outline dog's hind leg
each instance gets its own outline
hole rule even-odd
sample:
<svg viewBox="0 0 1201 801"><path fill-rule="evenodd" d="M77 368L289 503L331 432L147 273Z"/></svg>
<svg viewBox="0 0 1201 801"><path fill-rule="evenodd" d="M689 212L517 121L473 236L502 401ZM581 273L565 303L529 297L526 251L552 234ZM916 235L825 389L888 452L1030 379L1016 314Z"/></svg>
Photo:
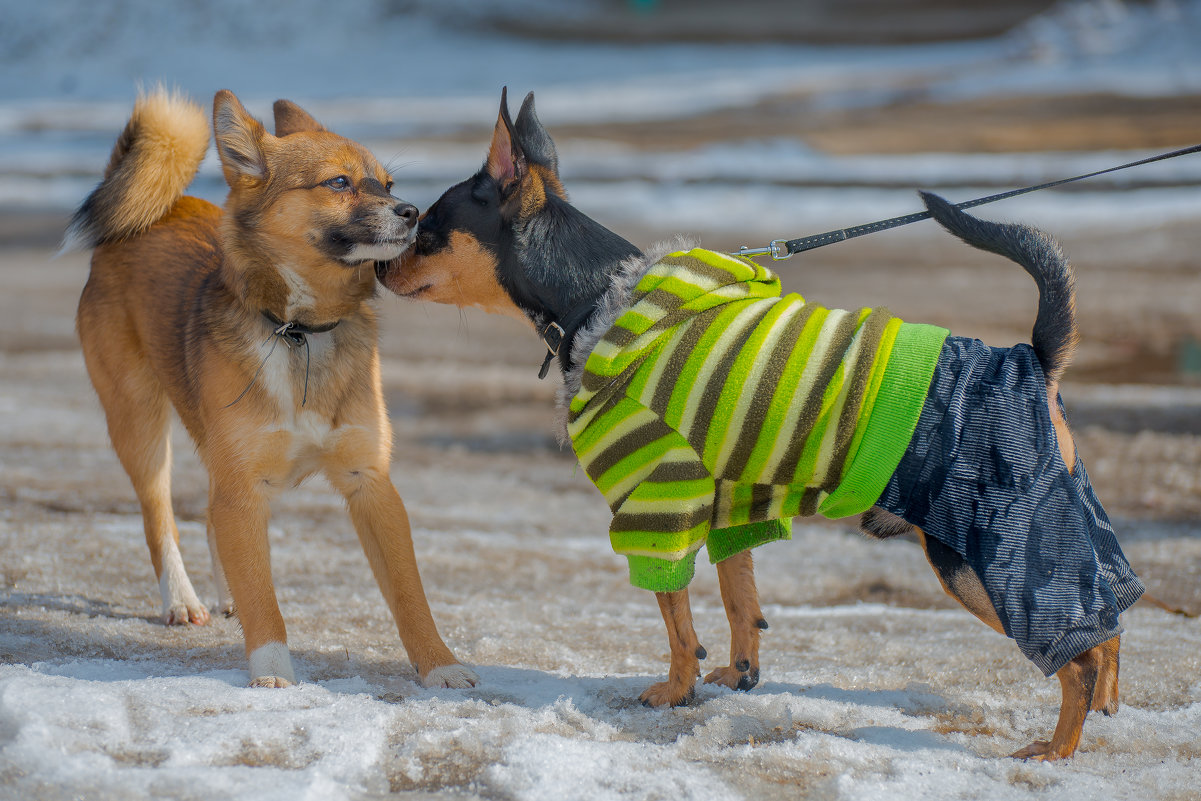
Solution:
<svg viewBox="0 0 1201 801"><path fill-rule="evenodd" d="M1055 674L1061 683L1062 697L1060 713L1051 741L1037 741L1011 755L1015 758L1044 760L1048 761L1072 756L1079 743L1085 719L1089 711L1095 710L1110 714L1117 710L1117 686L1119 639L1115 637L1106 642L1091 648L1075 657Z"/></svg>
<svg viewBox="0 0 1201 801"><path fill-rule="evenodd" d="M959 601L966 609L995 631L1005 636L1004 628L984 587L976 573L957 552L925 534L920 528L913 527L913 531L917 536L930 564L947 594Z"/></svg>
<svg viewBox="0 0 1201 801"><path fill-rule="evenodd" d="M1101 666L1096 687L1093 694L1093 700L1090 711L1100 711L1107 716L1114 714L1118 711L1119 705L1118 683L1120 660L1120 637L1115 637L1110 640L1095 647L1101 649Z"/></svg>
<svg viewBox="0 0 1201 801"><path fill-rule="evenodd" d="M644 705L652 707L685 705L695 697L695 684L699 671L699 660L705 658L706 654L694 631L687 588L673 592L655 593L668 633L671 661L668 680L654 684L641 694L640 699Z"/></svg>
<svg viewBox="0 0 1201 801"><path fill-rule="evenodd" d="M759 640L761 631L768 627L760 608L753 572L753 563L750 551L744 551L718 563L717 568L720 589L731 631L730 664L713 670L704 679L705 683L717 683L736 690L748 690L757 685L759 678Z"/></svg>
<svg viewBox="0 0 1201 801"><path fill-rule="evenodd" d="M1013 754L1014 758L1048 760L1064 758L1073 754L1079 743L1085 718L1091 709L1111 714L1118 708L1118 662L1119 638L1115 637L1080 654L1057 672L1062 691L1061 710L1051 741L1037 741ZM956 599L970 612L999 633L1005 634L1000 619L975 571L952 549L929 537L919 529L915 529L929 561L947 593Z"/></svg>
<svg viewBox="0 0 1201 801"><path fill-rule="evenodd" d="M131 481L140 504L146 540L162 598L162 618L166 624L207 624L211 618L207 609L198 599L186 571L178 545L179 538L171 500L171 461L169 405L165 392L133 344L119 342L120 334L106 335L107 345L94 340L84 340L85 359L91 379L105 411L110 438L116 453Z"/></svg>
<svg viewBox="0 0 1201 801"><path fill-rule="evenodd" d="M231 591L219 557L215 532L210 520L207 525L207 535L210 551L213 575L218 592L218 602L217 611L226 617L232 617L236 614L236 610Z"/></svg>

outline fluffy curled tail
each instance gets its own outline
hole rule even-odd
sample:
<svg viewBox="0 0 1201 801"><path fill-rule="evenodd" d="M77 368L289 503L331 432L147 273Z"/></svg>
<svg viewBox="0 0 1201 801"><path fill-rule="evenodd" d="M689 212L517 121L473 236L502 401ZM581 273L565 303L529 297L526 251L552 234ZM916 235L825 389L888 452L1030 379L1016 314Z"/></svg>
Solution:
<svg viewBox="0 0 1201 801"><path fill-rule="evenodd" d="M128 123L116 142L102 181L73 215L64 239L63 250L87 248L132 237L144 231L168 213L182 195L196 173L208 147L209 125L205 111L181 94L160 87L138 97Z"/></svg>
<svg viewBox="0 0 1201 801"><path fill-rule="evenodd" d="M937 195L921 191L921 197L934 219L950 232L974 247L1004 256L1018 263L1034 278L1039 290L1039 302L1031 343L1043 369L1047 386L1052 387L1057 384L1073 355L1078 341L1078 333L1075 318L1075 283L1071 267L1056 241L1046 233L1024 225L997 223L982 220L967 214Z"/></svg>

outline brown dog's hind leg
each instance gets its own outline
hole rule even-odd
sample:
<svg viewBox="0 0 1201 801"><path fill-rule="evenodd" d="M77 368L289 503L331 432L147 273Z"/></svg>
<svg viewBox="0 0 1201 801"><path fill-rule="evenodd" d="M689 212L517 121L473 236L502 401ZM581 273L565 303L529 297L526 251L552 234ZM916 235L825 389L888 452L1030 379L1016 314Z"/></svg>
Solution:
<svg viewBox="0 0 1201 801"><path fill-rule="evenodd" d="M162 621L169 625L210 623L210 612L197 596L186 571L179 548L179 537L174 516L171 495L171 459L169 406L166 394L149 366L131 343L133 336L112 326L114 331L107 342L99 338L84 341L85 363L105 412L108 430L113 447L133 486L141 508L145 537L162 599ZM81 331L89 313L81 306Z"/></svg>
<svg viewBox="0 0 1201 801"><path fill-rule="evenodd" d="M717 683L736 690L751 690L759 681L759 639L761 631L768 627L760 609L754 578L751 552L745 551L717 563L720 590L731 630L730 664L713 670L704 679L705 683Z"/></svg>
<svg viewBox="0 0 1201 801"><path fill-rule="evenodd" d="M668 680L654 684L641 694L640 699L644 705L654 707L683 705L689 703L695 696L695 682L699 672L699 660L705 657L706 653L700 645L694 630L687 588L676 592L655 593L668 632L671 660Z"/></svg>

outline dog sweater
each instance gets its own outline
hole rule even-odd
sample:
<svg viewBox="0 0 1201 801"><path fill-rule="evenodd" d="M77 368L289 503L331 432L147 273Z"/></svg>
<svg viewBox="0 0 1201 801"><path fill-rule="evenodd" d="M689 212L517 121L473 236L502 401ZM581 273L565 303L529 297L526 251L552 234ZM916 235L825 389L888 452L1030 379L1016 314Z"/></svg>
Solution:
<svg viewBox="0 0 1201 801"><path fill-rule="evenodd" d="M765 542L790 537L791 519L798 515L849 516L871 507L887 485L914 432L947 330L902 322L885 308L845 311L809 304L798 294L781 297L779 280L772 272L748 260L700 249L665 256L643 273L630 293L627 306L590 351L567 411L567 431L581 464L612 508L611 545L628 558L633 585L658 592L681 590L692 578L696 552L705 544L713 563Z"/></svg>

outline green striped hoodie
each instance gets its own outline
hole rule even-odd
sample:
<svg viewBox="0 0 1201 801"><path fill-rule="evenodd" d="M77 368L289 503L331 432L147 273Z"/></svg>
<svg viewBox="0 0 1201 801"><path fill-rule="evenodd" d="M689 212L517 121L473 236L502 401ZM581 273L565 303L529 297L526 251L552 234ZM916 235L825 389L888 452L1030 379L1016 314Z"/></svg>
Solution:
<svg viewBox="0 0 1201 801"><path fill-rule="evenodd" d="M701 249L672 253L626 278L629 287L605 320L606 326L575 376L568 375L566 429L582 466L612 508L611 542L616 552L628 557L633 585L659 592L680 590L692 579L696 552L705 544L715 563L763 542L790 537L791 519L798 515L849 516L869 508L881 494L912 437L947 330L902 322L885 308L844 311L809 304L797 294L780 297L780 282L772 272L748 260Z"/></svg>

